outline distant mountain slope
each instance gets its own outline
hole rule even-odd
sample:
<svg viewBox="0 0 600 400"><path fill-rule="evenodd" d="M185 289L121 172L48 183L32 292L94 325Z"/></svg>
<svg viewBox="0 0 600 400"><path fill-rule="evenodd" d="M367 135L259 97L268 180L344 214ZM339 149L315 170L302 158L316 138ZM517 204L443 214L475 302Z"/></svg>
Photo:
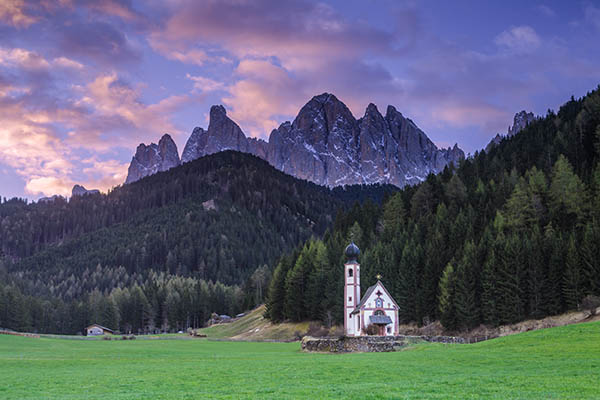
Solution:
<svg viewBox="0 0 600 400"><path fill-rule="evenodd" d="M351 204L355 199L372 198L380 201L384 193L394 191L393 187L350 188L331 190L284 174L253 155L229 151L208 156L116 189L106 195L96 194L74 197L68 202L61 198L51 203L27 204L15 200L0 205L0 234L2 250L9 260L8 269L34 281L43 277L42 282L75 296L94 288L95 282L83 280L77 291L64 282L71 274L78 280L86 270L91 274L99 264L104 268L121 268L129 274L153 270L233 284L242 283L258 266L271 263L283 252L314 235L320 235L332 224L338 208Z"/></svg>
<svg viewBox="0 0 600 400"><path fill-rule="evenodd" d="M374 104L369 104L363 117L357 120L345 104L328 92L314 97L303 107L292 123L286 122L271 132L268 142L246 137L240 127L227 116L225 108L221 105L211 107L208 130L198 127L194 129L184 148L181 159L184 163L206 155L226 150L235 150L253 154L267 161L276 168L293 176L331 187L342 185L382 183L401 187L423 181L429 173L440 173L445 166L451 163L457 164L465 155L456 144L453 148L439 149L414 122L405 117L392 106L388 106L384 117ZM139 174L140 147L132 161L127 182L134 181ZM143 167L143 171L150 171L155 162L148 161Z"/></svg>

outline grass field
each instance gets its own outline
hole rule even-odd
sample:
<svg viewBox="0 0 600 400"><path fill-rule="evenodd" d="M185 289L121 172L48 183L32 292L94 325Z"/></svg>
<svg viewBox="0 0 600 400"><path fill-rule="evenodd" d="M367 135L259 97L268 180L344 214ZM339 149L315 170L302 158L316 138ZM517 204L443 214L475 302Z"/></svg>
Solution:
<svg viewBox="0 0 600 400"><path fill-rule="evenodd" d="M329 354L310 354L301 352L299 343L212 342L204 339L186 340L85 341L43 338L39 339L0 335L0 399L70 398L74 399L245 398L354 398L358 399L417 398L577 399L600 398L600 322L593 322L530 332L471 345L424 344L398 353Z"/></svg>

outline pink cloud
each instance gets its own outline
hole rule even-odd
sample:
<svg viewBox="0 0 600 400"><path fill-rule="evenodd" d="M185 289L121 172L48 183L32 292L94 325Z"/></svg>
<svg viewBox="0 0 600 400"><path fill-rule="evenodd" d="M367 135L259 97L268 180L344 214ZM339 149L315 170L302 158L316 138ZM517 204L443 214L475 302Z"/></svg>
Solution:
<svg viewBox="0 0 600 400"><path fill-rule="evenodd" d="M24 0L3 0L0 4L0 20L15 27L22 28L27 27L36 22L38 18L32 15L28 15L26 10L27 6Z"/></svg>

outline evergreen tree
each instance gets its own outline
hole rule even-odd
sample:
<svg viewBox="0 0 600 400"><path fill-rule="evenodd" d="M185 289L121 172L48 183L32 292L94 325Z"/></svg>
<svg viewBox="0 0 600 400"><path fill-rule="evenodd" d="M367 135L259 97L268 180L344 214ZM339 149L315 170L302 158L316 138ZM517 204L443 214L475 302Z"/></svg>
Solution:
<svg viewBox="0 0 600 400"><path fill-rule="evenodd" d="M574 234L571 234L568 244L566 263L563 281L563 293L567 307L571 310L578 309L580 302L584 296L581 264L580 258L576 247Z"/></svg>
<svg viewBox="0 0 600 400"><path fill-rule="evenodd" d="M455 304L456 290L456 281L454 268L450 262L444 270L440 279L439 298L439 305L440 321L445 328L450 330L454 330L458 328L458 321Z"/></svg>
<svg viewBox="0 0 600 400"><path fill-rule="evenodd" d="M479 269L477 255L477 250L473 242L469 240L465 244L463 256L457 267L455 274L455 306L458 325L468 329L476 326L480 319L480 308L479 299L477 295L477 285L479 281Z"/></svg>

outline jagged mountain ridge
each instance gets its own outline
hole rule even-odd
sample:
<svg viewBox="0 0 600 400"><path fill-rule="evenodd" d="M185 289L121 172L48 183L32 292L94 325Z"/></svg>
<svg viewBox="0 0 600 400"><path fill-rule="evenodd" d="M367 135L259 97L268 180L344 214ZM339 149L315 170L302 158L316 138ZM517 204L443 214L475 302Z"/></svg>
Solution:
<svg viewBox="0 0 600 400"><path fill-rule="evenodd" d="M456 144L453 148L440 150L413 121L405 117L392 106L388 106L384 117L373 103L369 104L363 117L357 120L345 104L328 92L314 97L303 107L293 122L287 121L271 132L268 142L260 139L248 138L237 124L227 116L225 108L221 105L211 106L208 130L198 127L194 129L184 148L181 159L182 164L203 156L226 150L234 150L253 154L265 160L278 169L293 176L331 187L343 185L360 184L387 183L400 187L422 181L430 173L437 173L450 163L457 163L465 154ZM149 164L144 164L138 147L126 183L132 182L156 169ZM142 164L145 169L138 168L134 163Z"/></svg>
<svg viewBox="0 0 600 400"><path fill-rule="evenodd" d="M485 148L488 153L492 147L498 144L506 137L511 137L515 135L521 131L534 121L539 118L535 116L532 112L527 112L523 110L517 113L516 113L513 119L513 125L508 127L507 133L506 135L502 135L498 133L496 135Z"/></svg>
<svg viewBox="0 0 600 400"><path fill-rule="evenodd" d="M176 144L169 134L164 134L161 138L158 144L152 143L149 146L142 143L138 146L128 169L128 175L125 183L132 183L142 178L156 173L161 171L165 171L181 164Z"/></svg>

